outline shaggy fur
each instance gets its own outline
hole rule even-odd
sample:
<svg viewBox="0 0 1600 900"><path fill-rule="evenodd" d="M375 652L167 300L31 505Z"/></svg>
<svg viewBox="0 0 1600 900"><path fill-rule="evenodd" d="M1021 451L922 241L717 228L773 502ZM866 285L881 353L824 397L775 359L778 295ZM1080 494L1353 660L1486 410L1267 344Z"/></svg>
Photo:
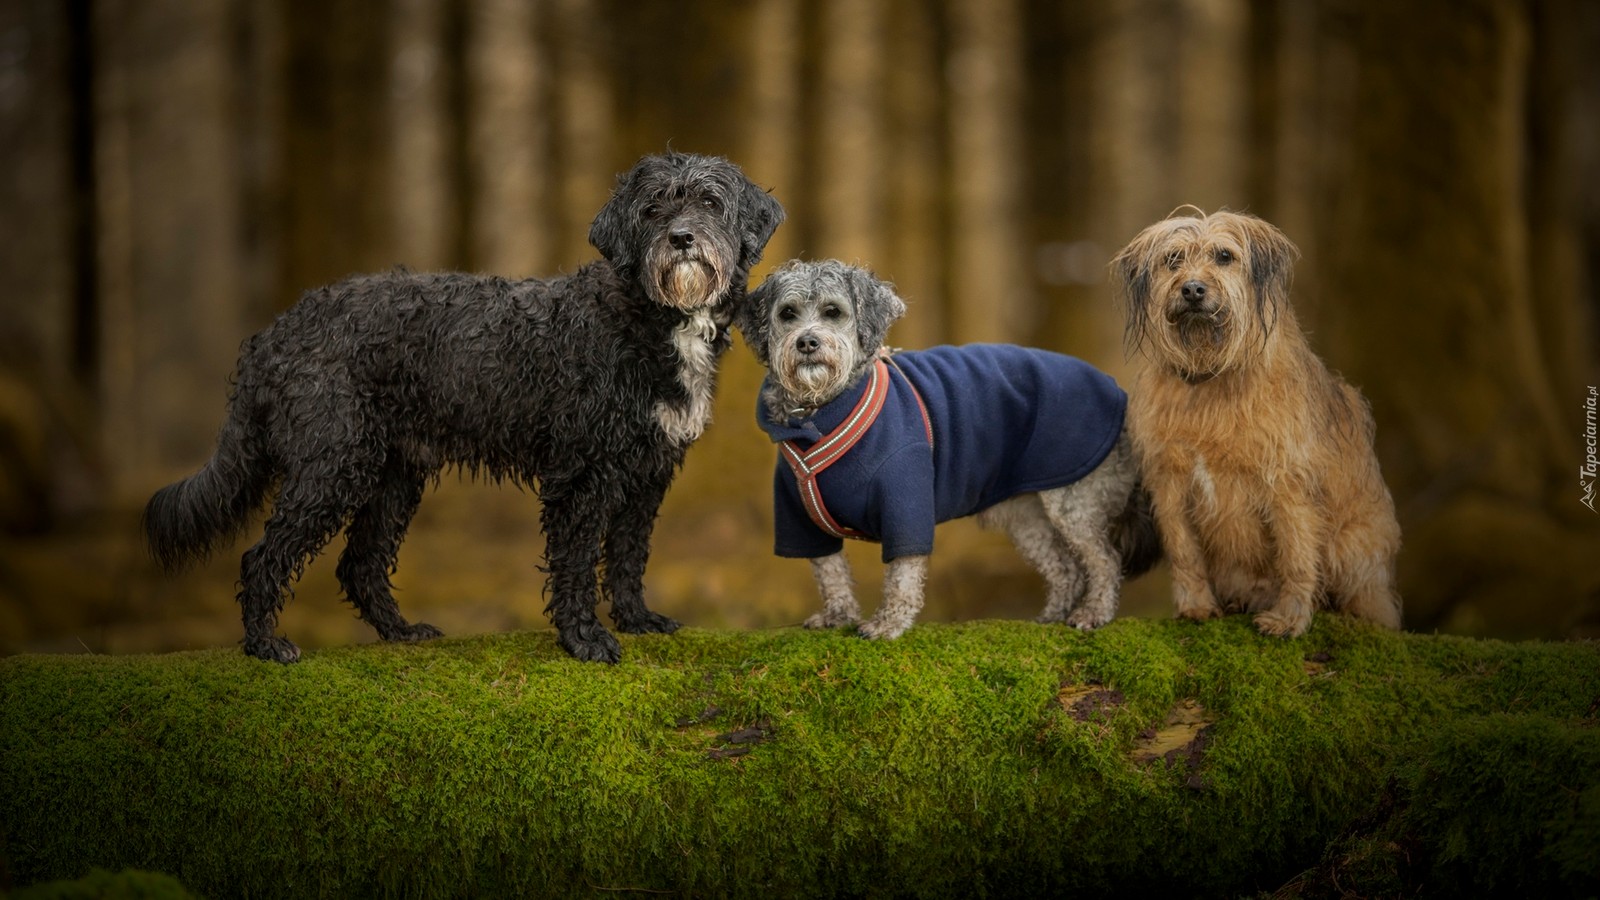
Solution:
<svg viewBox="0 0 1600 900"><path fill-rule="evenodd" d="M169 571L204 557L239 531L276 485L275 501L261 540L243 555L239 592L247 654L284 663L299 658L296 646L274 632L279 611L305 564L342 528L348 541L336 570L347 599L384 640L435 638L438 629L402 618L389 586L399 545L428 482L448 465L538 488L546 537L548 611L563 647L579 659L616 662L621 648L596 617L597 587L610 600L612 620L624 632L672 632L679 624L644 607L641 585L655 516L674 473L708 421L717 361L730 342L728 325L745 292L747 274L784 215L781 206L725 159L671 153L643 158L627 173L593 223L589 238L604 258L561 278L511 281L491 276L397 272L351 279L313 291L244 345L215 456L196 475L158 491L146 508L144 525L153 556Z"/></svg>
<svg viewBox="0 0 1600 900"><path fill-rule="evenodd" d="M1072 485L1012 497L977 513L981 526L1003 530L1046 580L1049 595L1039 622L1063 622L1083 630L1101 626L1115 615L1121 578L1145 572L1159 557L1159 545L1126 435L1092 472ZM763 414L775 423L816 410L860 382L879 353L890 325L906 311L892 286L863 270L834 261L786 263L751 294L737 322L755 354L771 371L762 395ZM858 632L866 638L893 639L909 628L923 605L928 556L914 555L890 559L885 570L883 605L869 621L859 623ZM810 561L824 609L804 622L807 628L827 628L858 624L861 611L854 596L849 563L842 552Z"/></svg>
<svg viewBox="0 0 1600 900"><path fill-rule="evenodd" d="M1402 604L1392 585L1401 532L1373 450L1374 420L1360 393L1328 370L1308 346L1288 299L1296 248L1277 228L1251 215L1196 212L1167 219L1144 230L1112 262L1126 311L1129 347L1149 357L1130 397L1129 426L1173 573L1176 613L1198 621L1229 611L1253 612L1260 632L1293 637L1305 632L1318 605L1398 629Z"/></svg>

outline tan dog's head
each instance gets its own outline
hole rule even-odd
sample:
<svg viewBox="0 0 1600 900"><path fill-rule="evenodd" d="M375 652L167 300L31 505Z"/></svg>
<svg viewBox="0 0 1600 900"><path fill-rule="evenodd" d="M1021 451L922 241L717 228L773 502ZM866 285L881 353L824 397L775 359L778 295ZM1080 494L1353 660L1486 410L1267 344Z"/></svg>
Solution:
<svg viewBox="0 0 1600 900"><path fill-rule="evenodd" d="M1281 316L1288 312L1288 295L1297 249L1278 228L1254 216L1223 211L1208 215L1192 206L1193 215L1176 215L1144 229L1112 262L1113 276L1126 316L1126 341L1130 351L1148 347L1153 360L1191 381L1203 380L1243 364L1269 342Z"/></svg>

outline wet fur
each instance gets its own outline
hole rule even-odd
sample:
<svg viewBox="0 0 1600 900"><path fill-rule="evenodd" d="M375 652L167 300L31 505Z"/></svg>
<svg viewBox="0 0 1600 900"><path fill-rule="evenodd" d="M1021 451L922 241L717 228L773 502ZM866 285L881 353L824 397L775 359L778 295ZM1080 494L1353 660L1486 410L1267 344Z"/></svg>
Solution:
<svg viewBox="0 0 1600 900"><path fill-rule="evenodd" d="M747 274L783 217L782 207L725 159L671 153L644 158L623 176L591 227L590 240L604 257L564 277L516 281L463 273L417 274L405 271L358 277L314 290L244 345L215 455L196 475L158 491L147 506L143 524L153 556L169 571L203 558L234 536L276 488L262 539L243 556L239 590L247 654L286 663L299 658L299 648L274 632L280 610L306 563L342 529L348 541L336 570L347 599L385 641L435 638L438 629L402 618L389 586L399 546L428 483L450 465L538 490L547 542L547 608L562 646L579 659L616 662L621 647L595 616L598 599L608 597L615 626L626 632L671 632L679 624L644 607L642 581L658 506L687 450L708 422L717 361L729 344L727 325L744 297Z"/></svg>

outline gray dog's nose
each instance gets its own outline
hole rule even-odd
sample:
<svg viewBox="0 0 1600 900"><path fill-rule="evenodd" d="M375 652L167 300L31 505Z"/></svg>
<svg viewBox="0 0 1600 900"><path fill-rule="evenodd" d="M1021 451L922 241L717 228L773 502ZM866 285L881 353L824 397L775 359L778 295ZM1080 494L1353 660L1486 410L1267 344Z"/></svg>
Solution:
<svg viewBox="0 0 1600 900"><path fill-rule="evenodd" d="M811 335L803 335L796 339L795 346L797 351L802 354L808 355L817 351L820 347L820 341L815 337Z"/></svg>
<svg viewBox="0 0 1600 900"><path fill-rule="evenodd" d="M688 230L674 230L669 233L669 241L674 248L681 250L686 249L694 243L694 236L692 232Z"/></svg>
<svg viewBox="0 0 1600 900"><path fill-rule="evenodd" d="M1198 280L1191 280L1181 285L1181 297L1190 304L1198 304L1206 300L1207 289L1206 285Z"/></svg>

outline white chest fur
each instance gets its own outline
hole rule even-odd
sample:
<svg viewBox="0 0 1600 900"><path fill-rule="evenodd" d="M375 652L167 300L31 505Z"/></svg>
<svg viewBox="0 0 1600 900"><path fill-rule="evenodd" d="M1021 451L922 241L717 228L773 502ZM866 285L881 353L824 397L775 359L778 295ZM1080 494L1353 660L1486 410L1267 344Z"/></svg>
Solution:
<svg viewBox="0 0 1600 900"><path fill-rule="evenodd" d="M699 310L674 329L672 339L678 358L677 378L689 396L685 404L679 405L658 401L654 411L658 424L671 441L681 446L691 443L701 435L710 420L717 362L712 346L717 334L717 327L708 310Z"/></svg>

